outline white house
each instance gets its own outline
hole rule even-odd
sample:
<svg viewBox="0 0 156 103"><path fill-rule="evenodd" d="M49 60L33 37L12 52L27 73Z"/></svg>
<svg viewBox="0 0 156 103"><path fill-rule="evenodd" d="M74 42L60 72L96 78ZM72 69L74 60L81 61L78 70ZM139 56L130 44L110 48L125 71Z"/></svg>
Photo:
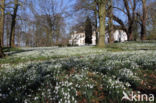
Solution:
<svg viewBox="0 0 156 103"><path fill-rule="evenodd" d="M71 39L69 40L69 44L74 45L82 46L85 45L85 33L84 32L80 33L75 32L71 35ZM122 42L127 41L127 35L124 31L120 30L116 30L113 34L114 38L114 41L117 41ZM94 31L92 35L92 45L96 45L96 32ZM106 33L105 38L105 42L108 43L109 36L108 33Z"/></svg>
<svg viewBox="0 0 156 103"><path fill-rule="evenodd" d="M115 42L116 41L123 42L128 40L128 38L126 32L125 32L122 30L116 30L113 35L114 37Z"/></svg>

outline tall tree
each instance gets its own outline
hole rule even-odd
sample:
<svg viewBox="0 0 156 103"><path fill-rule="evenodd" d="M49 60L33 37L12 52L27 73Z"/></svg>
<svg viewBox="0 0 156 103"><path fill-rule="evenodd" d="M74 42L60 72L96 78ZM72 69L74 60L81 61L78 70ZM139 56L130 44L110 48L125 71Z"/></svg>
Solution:
<svg viewBox="0 0 156 103"><path fill-rule="evenodd" d="M65 26L64 19L61 14L58 14L54 17L56 17L55 26L55 30L56 42L57 46L58 45L61 38L62 38L64 31L65 33L64 28Z"/></svg>
<svg viewBox="0 0 156 103"><path fill-rule="evenodd" d="M128 37L129 42L130 41L133 40L133 32L135 19L136 13L137 1L139 0L121 0L120 4L121 3L123 3L123 7L113 7L116 9L122 12L127 18L127 22L125 24L125 21L124 21L120 18L117 16L113 15L113 19L120 24L120 27L119 28L123 30L127 33Z"/></svg>
<svg viewBox="0 0 156 103"><path fill-rule="evenodd" d="M99 12L98 10L99 18L99 22L100 26L99 31L99 36L98 45L96 46L101 47L105 47L105 24L106 10L106 1L108 0L95 0L96 4L97 3L98 8Z"/></svg>
<svg viewBox="0 0 156 103"><path fill-rule="evenodd" d="M109 39L109 43L113 43L114 42L113 31L113 7L112 0L109 0L108 3L108 18L109 16L108 29Z"/></svg>
<svg viewBox="0 0 156 103"><path fill-rule="evenodd" d="M141 40L145 40L146 33L146 29L147 15L147 11L146 0L142 0L142 10L143 12L141 20L142 21L141 30Z"/></svg>
<svg viewBox="0 0 156 103"><path fill-rule="evenodd" d="M19 6L19 0L14 0L14 5L12 17L11 27L10 36L9 46L11 47L15 47L15 31L16 19Z"/></svg>
<svg viewBox="0 0 156 103"><path fill-rule="evenodd" d="M3 43L4 27L5 13L5 0L1 0L0 3L0 58L4 57L4 54L2 49Z"/></svg>
<svg viewBox="0 0 156 103"><path fill-rule="evenodd" d="M96 44L98 44L98 8L95 4L94 9L94 15L95 21L94 26L95 24L96 37ZM95 1L94 3L96 4Z"/></svg>
<svg viewBox="0 0 156 103"><path fill-rule="evenodd" d="M85 43L88 44L92 44L92 25L91 21L89 17L87 17L85 24Z"/></svg>
<svg viewBox="0 0 156 103"><path fill-rule="evenodd" d="M139 19L136 15L135 20L135 21L133 25L134 26L133 33L133 39L136 41L137 40L139 36L139 32L137 31L139 31L139 27L140 25L138 23L138 19Z"/></svg>
<svg viewBox="0 0 156 103"><path fill-rule="evenodd" d="M6 36L6 39L7 47L9 47L9 43L10 33L10 29L11 17L10 15L6 15L5 18L5 28L6 34L5 32Z"/></svg>
<svg viewBox="0 0 156 103"><path fill-rule="evenodd" d="M147 9L147 1L145 0L141 0L141 4L142 8L141 6L142 9L141 10L137 12L137 15L139 19L136 21L140 24L141 30L141 38L139 39L144 40L145 40L146 36L146 32L147 32L146 28L147 22L147 15L148 17L147 12L148 14Z"/></svg>
<svg viewBox="0 0 156 103"><path fill-rule="evenodd" d="M132 0L129 1L131 5L132 10L132 14L131 11L130 7L128 1L129 0L123 0L124 4L124 5L126 9L128 20L128 31L127 32L128 36L128 40L133 40L133 33L132 35L133 31L133 26L135 18L136 2L136 0L133 0L133 3Z"/></svg>
<svg viewBox="0 0 156 103"><path fill-rule="evenodd" d="M0 17L1 26L0 31L1 29L0 33L1 31L1 37L0 35L1 43L0 41L2 47L4 45L3 41L4 43L3 37L4 39L4 24L5 18L4 20L5 16L5 11L4 13L5 9L5 0L1 0L0 3L1 18Z"/></svg>
<svg viewBox="0 0 156 103"><path fill-rule="evenodd" d="M156 6L154 5L156 5L156 1L154 1L148 4L148 19L149 17L148 22L151 27L149 31L149 34L148 39L156 40L156 12L155 14L156 10Z"/></svg>
<svg viewBox="0 0 156 103"><path fill-rule="evenodd" d="M60 39L64 33L65 29L65 22L64 22L67 15L66 11L66 7L60 2L60 3L54 0L45 0L47 1L41 0L34 0L31 2L29 2L29 6L31 10L34 15L35 19L35 34L34 38L37 45L35 46L42 46L40 45L47 46L58 45L58 44L61 39ZM62 2L64 1L62 0L61 0Z"/></svg>

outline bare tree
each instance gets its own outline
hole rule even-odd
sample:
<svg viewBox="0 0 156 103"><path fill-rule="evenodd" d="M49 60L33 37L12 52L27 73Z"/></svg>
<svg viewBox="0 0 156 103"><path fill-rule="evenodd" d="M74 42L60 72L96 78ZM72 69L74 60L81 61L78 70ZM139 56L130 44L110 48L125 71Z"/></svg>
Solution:
<svg viewBox="0 0 156 103"><path fill-rule="evenodd" d="M5 0L1 0L0 3L0 11L1 9L0 16L0 58L4 57L4 54L2 49L3 45L3 39L4 31L4 27L5 13Z"/></svg>
<svg viewBox="0 0 156 103"><path fill-rule="evenodd" d="M141 40L145 40L146 35L146 31L147 17L147 9L146 2L147 4L146 0L141 0L142 4L142 16L140 15L141 24L140 22L141 27Z"/></svg>
<svg viewBox="0 0 156 103"><path fill-rule="evenodd" d="M19 0L14 0L14 5L12 17L11 27L10 36L10 42L9 46L11 47L15 47L15 31L16 19L19 6Z"/></svg>
<svg viewBox="0 0 156 103"><path fill-rule="evenodd" d="M151 2L149 3L147 9L148 7L148 18L149 18L147 22L147 24L148 22L151 27L149 31L149 34L147 39L151 39L149 40L153 39L151 40L156 40L156 12L155 14L156 10L156 6L154 5L156 5L156 1Z"/></svg>
<svg viewBox="0 0 156 103"><path fill-rule="evenodd" d="M55 44L58 44L61 37L61 35L63 35L64 31L65 27L64 29L65 24L64 19L65 17L63 16L67 13L65 12L66 8L65 7L63 8L61 7L60 9L62 10L58 10L58 7L62 6L61 2L60 4L54 0L45 0L47 1L41 0L35 0L31 2L30 3L30 7L32 12L34 16L34 21L33 21L35 25L34 34L35 34L34 36L35 44L40 44L44 44L44 46L51 46ZM39 39L40 37L40 41ZM37 45L39 46L41 45Z"/></svg>
<svg viewBox="0 0 156 103"><path fill-rule="evenodd" d="M0 41L2 47L4 45L3 41L4 43L3 37L4 39L4 27L5 15L5 11L4 13L5 9L5 0L1 0L0 3L0 7L1 15L0 20L1 26L0 27L1 27L0 31L1 29L1 34L0 38L1 40L0 39L1 43Z"/></svg>
<svg viewBox="0 0 156 103"><path fill-rule="evenodd" d="M10 27L11 23L11 16L10 15L6 15L5 18L5 30L6 34L5 32L6 36L6 41L7 45L6 43L7 47L9 47L9 41L10 35L10 31L11 25Z"/></svg>
<svg viewBox="0 0 156 103"><path fill-rule="evenodd" d="M55 29L56 27L55 31L56 39L56 44L58 45L59 44L59 40L60 40L64 32L65 32L64 29L65 26L64 19L61 14L58 14L54 17L56 18L55 25Z"/></svg>
<svg viewBox="0 0 156 103"><path fill-rule="evenodd" d="M119 28L123 30L127 33L129 42L131 40L133 40L133 32L135 19L136 13L137 1L139 0L121 0L121 4L122 2L124 7L123 8L119 7L113 7L116 9L120 11L126 15L127 17L127 21L129 22L126 23L121 19L117 16L113 15L113 19L120 24L120 27Z"/></svg>

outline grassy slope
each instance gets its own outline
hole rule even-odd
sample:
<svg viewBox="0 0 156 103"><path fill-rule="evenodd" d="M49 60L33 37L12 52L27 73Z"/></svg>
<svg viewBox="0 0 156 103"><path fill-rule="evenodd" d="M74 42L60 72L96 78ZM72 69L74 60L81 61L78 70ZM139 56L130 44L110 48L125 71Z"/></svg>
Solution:
<svg viewBox="0 0 156 103"><path fill-rule="evenodd" d="M105 52L105 50L109 52L114 52L129 51L144 50L156 50L156 42L154 41L150 42L143 42L145 43L139 42L131 42L121 43L117 43L105 46L107 47L99 50L104 50ZM43 61L51 59L60 58L65 58L69 56L63 55L54 55L49 57L45 56L43 56L31 57L31 56L28 58L21 59L21 57L14 57L11 55L10 57L9 55L4 58L5 59L0 59L0 64L4 64L8 63L11 64L15 64L22 63L30 61ZM23 50L19 48L4 48L4 52L12 52L16 54L23 52L27 52L27 50ZM88 55L88 53L82 52L83 53L70 54L70 53L67 55L71 56L75 56ZM97 50L98 52L99 48L95 47L89 48L91 50L94 49L92 50ZM95 52L93 53L90 54L99 54ZM55 52L57 52L56 50Z"/></svg>
<svg viewBox="0 0 156 103"><path fill-rule="evenodd" d="M26 62L31 61L42 61L61 58L67 58L75 56L75 57L82 58L86 55L95 55L93 54L99 55L107 52L111 53L118 52L116 53L131 51L151 51L155 52L156 48L156 42L144 42L146 43L138 42L131 42L127 43L119 43L111 45L107 45L107 47L103 49L100 49L95 47L91 47L87 48L90 50L94 50L96 51L88 54L86 52L71 54L67 56L68 55L53 55L49 57L45 56L32 57L28 58L21 59L20 57L15 57L12 55L9 56L9 55L5 58L0 60L0 63L3 64L8 63L17 65L17 64ZM155 93L156 89L156 82L155 84L156 78L156 72L152 72L155 71L155 68L151 69L145 66L146 67L139 67L143 69L141 69L134 71L138 74L137 75L143 80L137 84L131 86L133 87L130 87L134 90L138 90L144 93ZM70 73L76 75L82 72L80 71L76 71L72 68L68 68L67 71L62 72L61 75L62 75L59 79L61 80L59 81L66 79L67 75L68 77ZM104 99L106 95L98 91L101 91L101 89L99 86L102 81L103 80L99 80L99 82L96 82L97 88L98 93L95 93L95 94L100 96L96 98L92 100L95 101L96 101L95 99L99 99L99 97L102 101ZM95 76L94 77L94 72L90 71L87 75L90 79L90 82L95 79L95 81L99 79L101 77ZM24 52L25 52L25 50L13 48L11 51L19 53ZM109 97L107 102L115 102L109 98L111 97ZM8 52L8 48L4 48L4 52ZM79 93L78 95L82 96L81 92L77 92ZM82 102L86 101L82 98L81 97L82 101L80 102ZM102 52L95 52L99 50ZM67 49L70 50L70 48ZM154 67L156 66L154 65L153 65ZM84 48L86 47L81 47ZM81 49L76 49L79 50ZM54 51L53 53L55 54ZM58 52L57 50L56 52ZM69 69L69 73L68 71ZM96 92L95 90L94 92ZM71 78L72 80L72 77Z"/></svg>

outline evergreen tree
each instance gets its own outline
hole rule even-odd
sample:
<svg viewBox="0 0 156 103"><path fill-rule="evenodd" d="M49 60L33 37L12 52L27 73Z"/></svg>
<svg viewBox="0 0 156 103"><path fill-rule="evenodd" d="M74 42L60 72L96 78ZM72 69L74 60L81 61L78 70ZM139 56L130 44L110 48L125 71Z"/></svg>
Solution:
<svg viewBox="0 0 156 103"><path fill-rule="evenodd" d="M89 17L87 17L85 24L85 43L88 44L92 44L92 25L91 21Z"/></svg>

